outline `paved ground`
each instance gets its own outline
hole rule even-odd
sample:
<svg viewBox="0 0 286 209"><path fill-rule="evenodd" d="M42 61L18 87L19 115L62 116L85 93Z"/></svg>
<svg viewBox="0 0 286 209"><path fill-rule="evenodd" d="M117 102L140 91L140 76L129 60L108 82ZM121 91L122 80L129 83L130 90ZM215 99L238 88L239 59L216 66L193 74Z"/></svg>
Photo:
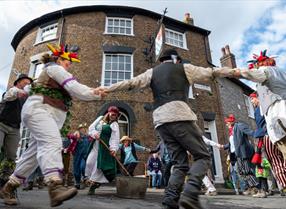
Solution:
<svg viewBox="0 0 286 209"><path fill-rule="evenodd" d="M74 198L66 202L61 206L57 207L57 209L88 209L90 208L99 209L161 209L161 200L163 196L163 190L158 190L148 189L145 199L124 199L116 196L116 190L114 187L106 186L98 189L95 196L86 196L87 190L80 190L78 195ZM206 209L221 209L225 208L238 209L246 209L250 208L257 209L286 209L286 197L282 197L277 194L276 195L263 199L257 199L240 195L220 195L212 197L201 196L201 201ZM19 206L9 206L4 205L2 200L0 200L0 209L45 209L50 208L49 204L48 193L46 189L40 190L36 188L34 190L26 192L19 189L18 194Z"/></svg>

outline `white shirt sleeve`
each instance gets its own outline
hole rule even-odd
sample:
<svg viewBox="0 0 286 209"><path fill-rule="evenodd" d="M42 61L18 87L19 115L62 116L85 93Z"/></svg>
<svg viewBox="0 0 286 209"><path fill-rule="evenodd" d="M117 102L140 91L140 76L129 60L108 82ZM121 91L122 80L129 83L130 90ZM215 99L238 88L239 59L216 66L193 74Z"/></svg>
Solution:
<svg viewBox="0 0 286 209"><path fill-rule="evenodd" d="M190 64L184 64L184 68L186 76L190 84L192 84L195 82L208 82L212 80L213 78L213 68L209 67L205 68L206 67L201 67Z"/></svg>
<svg viewBox="0 0 286 209"><path fill-rule="evenodd" d="M149 86L151 82L152 75L153 69L148 69L148 70L141 74L129 80L125 80L114 84L109 87L108 88L109 91L113 91L118 90L116 91L123 90L131 90L137 88L143 88Z"/></svg>
<svg viewBox="0 0 286 209"><path fill-rule="evenodd" d="M100 134L102 129L102 125L101 121L103 117L104 116L101 116L99 117L90 125L88 129L88 133L91 137L95 138L95 135Z"/></svg>
<svg viewBox="0 0 286 209"><path fill-rule="evenodd" d="M267 75L264 69L266 68L259 68L257 69L250 70L248 69L240 69L240 72L242 76L243 77L254 82L262 83L267 80Z"/></svg>
<svg viewBox="0 0 286 209"><path fill-rule="evenodd" d="M67 90L72 97L75 97L81 100L89 101L93 100L100 99L100 96L93 93L93 89L87 86L82 84L75 80L68 80L73 78L73 75L71 74L62 67L58 65L47 66L47 74L54 80L61 85L64 84L64 89Z"/></svg>
<svg viewBox="0 0 286 209"><path fill-rule="evenodd" d="M20 92L25 92L24 90L20 89L15 86L11 88L4 94L3 101L13 101L17 99L17 94Z"/></svg>
<svg viewBox="0 0 286 209"><path fill-rule="evenodd" d="M117 151L119 147L120 135L119 126L117 122L112 122L110 126L112 130L111 137L109 141L109 144L110 150L115 151Z"/></svg>
<svg viewBox="0 0 286 209"><path fill-rule="evenodd" d="M210 146L214 146L218 148L221 146L217 143L211 140L210 140L204 136L202 136L205 143L206 144Z"/></svg>

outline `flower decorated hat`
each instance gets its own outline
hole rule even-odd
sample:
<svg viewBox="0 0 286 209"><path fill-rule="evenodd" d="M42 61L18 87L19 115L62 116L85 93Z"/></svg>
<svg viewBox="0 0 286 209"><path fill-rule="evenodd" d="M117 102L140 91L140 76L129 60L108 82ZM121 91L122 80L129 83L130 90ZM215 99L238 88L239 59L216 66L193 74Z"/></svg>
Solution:
<svg viewBox="0 0 286 209"><path fill-rule="evenodd" d="M50 44L47 44L47 46L51 51L53 53L52 55L56 57L60 57L70 61L73 62L77 62L79 63L80 61L76 52L73 52L76 50L71 50L73 47L69 50L68 49L68 45L54 46Z"/></svg>

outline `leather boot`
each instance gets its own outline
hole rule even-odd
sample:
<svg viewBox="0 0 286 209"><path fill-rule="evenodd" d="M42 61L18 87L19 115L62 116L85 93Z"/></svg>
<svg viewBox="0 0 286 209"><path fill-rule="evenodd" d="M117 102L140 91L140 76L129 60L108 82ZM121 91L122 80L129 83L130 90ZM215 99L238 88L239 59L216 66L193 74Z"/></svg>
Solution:
<svg viewBox="0 0 286 209"><path fill-rule="evenodd" d="M7 205L17 205L16 194L16 190L20 185L20 184L10 179L4 186L0 192L0 197L4 199L4 203Z"/></svg>
<svg viewBox="0 0 286 209"><path fill-rule="evenodd" d="M88 194L89 195L95 195L95 189L99 188L101 185L100 183L96 182L92 182L89 189Z"/></svg>
<svg viewBox="0 0 286 209"><path fill-rule="evenodd" d="M25 191L32 190L33 190L33 182L28 182L28 185L22 189Z"/></svg>
<svg viewBox="0 0 286 209"><path fill-rule="evenodd" d="M77 189L73 187L72 188L68 188L64 187L62 183L63 183L62 180L50 180L48 187L49 194L50 198L50 203L51 207L55 207L61 205L63 202L72 198L77 194Z"/></svg>

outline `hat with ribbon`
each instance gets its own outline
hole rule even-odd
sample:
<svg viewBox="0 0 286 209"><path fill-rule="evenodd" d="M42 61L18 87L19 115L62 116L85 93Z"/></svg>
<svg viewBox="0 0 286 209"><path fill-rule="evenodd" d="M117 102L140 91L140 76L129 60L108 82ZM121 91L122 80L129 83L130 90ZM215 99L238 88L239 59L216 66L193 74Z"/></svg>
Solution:
<svg viewBox="0 0 286 209"><path fill-rule="evenodd" d="M60 57L70 61L73 62L78 62L79 64L80 60L78 59L78 55L75 51L79 50L77 49L79 48L74 46L70 47L70 50L68 50L68 45L52 46L51 44L47 44L47 46L51 51L53 53L52 55L56 57Z"/></svg>
<svg viewBox="0 0 286 209"><path fill-rule="evenodd" d="M132 138L131 138L127 136L123 136L120 140L120 142L127 141L132 141Z"/></svg>
<svg viewBox="0 0 286 209"><path fill-rule="evenodd" d="M235 122L235 118L233 114L229 114L229 116L225 118L225 123L230 122Z"/></svg>
<svg viewBox="0 0 286 209"><path fill-rule="evenodd" d="M33 79L29 77L25 74L19 74L17 78L14 82L14 86L18 84L17 83L23 79L29 79L32 84L33 80Z"/></svg>

